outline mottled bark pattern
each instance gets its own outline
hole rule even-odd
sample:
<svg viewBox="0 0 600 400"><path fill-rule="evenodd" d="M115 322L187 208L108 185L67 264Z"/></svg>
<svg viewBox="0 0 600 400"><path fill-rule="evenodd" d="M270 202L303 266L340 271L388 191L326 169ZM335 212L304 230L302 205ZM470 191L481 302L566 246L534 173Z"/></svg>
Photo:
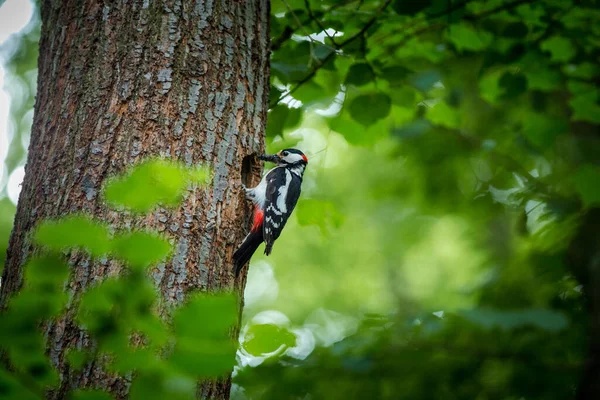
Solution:
<svg viewBox="0 0 600 400"><path fill-rule="evenodd" d="M22 286L22 265L32 250L29 238L34 227L42 219L83 211L110 223L116 229L141 227L162 232L171 238L175 251L172 260L154 269L151 274L164 299L163 310L182 301L189 290L199 289L207 291L235 287L230 259L235 247L244 237L250 211L241 192L241 183L254 184L259 178L259 167L243 161L245 156L263 150L269 80L269 0L133 0L127 1L69 0L45 0L41 4L42 24L40 47L38 92L28 161L0 294L0 307L6 307L11 295ZM182 206L174 210L160 209L146 216L137 216L108 209L100 196L105 179L150 156L180 160L190 165L206 162L214 167L214 180L209 187L188 191ZM68 370L63 359L67 348L89 346L89 339L73 325L67 313L66 317L48 327L47 334L50 357L61 373L62 389L51 396L61 398L69 387L107 387L117 397L125 396L129 387L126 379L109 376L93 364L79 375ZM119 273L121 266L110 260L95 262L83 256L72 255L72 277L68 288L75 297L95 282ZM229 383L206 383L199 389L204 397L228 398ZM242 294L244 282L237 282L237 292Z"/></svg>

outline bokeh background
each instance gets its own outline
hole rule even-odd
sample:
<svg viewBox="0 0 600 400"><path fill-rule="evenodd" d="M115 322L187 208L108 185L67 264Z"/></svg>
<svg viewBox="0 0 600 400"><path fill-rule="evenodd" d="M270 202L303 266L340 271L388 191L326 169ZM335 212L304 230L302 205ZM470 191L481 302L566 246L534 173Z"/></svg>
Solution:
<svg viewBox="0 0 600 400"><path fill-rule="evenodd" d="M587 352L588 312L585 307L582 282L577 280L565 257L583 215L600 203L600 173L598 169L598 55L600 28L594 2L545 1L541 2L470 2L458 11L419 25L420 8L396 0L367 40L348 49L307 83L289 93L314 60L324 61L330 49L357 32L384 2L346 2L333 13L321 12L321 27L310 21L304 1L273 1L272 38L286 37L286 28L295 32L272 57L272 98L281 100L270 112L267 139L270 152L292 146L302 149L310 158L300 203L270 257L254 256L249 271L242 330L234 375L233 399L330 398L563 399L572 397L580 380ZM23 171L34 102L39 21L35 5L23 0L6 0L0 9L0 261L4 255ZM437 22L451 27L438 32L431 28ZM330 9L336 2L324 2L317 9Z"/></svg>

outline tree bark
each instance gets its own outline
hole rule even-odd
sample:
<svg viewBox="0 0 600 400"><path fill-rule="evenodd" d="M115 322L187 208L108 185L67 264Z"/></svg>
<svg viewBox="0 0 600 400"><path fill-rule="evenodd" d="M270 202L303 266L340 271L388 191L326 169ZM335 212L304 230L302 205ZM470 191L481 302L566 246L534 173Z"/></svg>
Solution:
<svg viewBox="0 0 600 400"><path fill-rule="evenodd" d="M143 228L162 232L172 240L175 250L171 260L151 270L151 274L163 297L163 310L182 301L190 290L234 289L243 295L244 277L235 285L231 262L234 247L243 239L248 227L250 212L242 193L241 184L254 185L260 177L260 168L245 157L263 150L269 83L269 0L220 0L216 1L140 0L117 2L90 0L46 0L41 3L42 30L40 44L38 91L28 159L0 293L0 308L6 308L11 296L22 286L22 266L33 249L30 239L32 231L40 220L82 211L109 223L116 229ZM101 188L107 178L150 156L179 160L188 165L207 163L213 167L214 178L209 187L188 191L181 206L173 210L158 208L149 215L138 216L108 208L101 197ZM104 388L120 399L127 395L128 380L105 373L100 367L86 368L81 374L69 371L64 359L67 348L90 346L89 338L76 327L67 311L64 317L51 324L46 331L49 356L61 375L61 387L50 397L63 398L69 389L88 387ZM121 266L112 260L94 261L83 255L71 255L72 273L67 289L75 297L92 284L119 273ZM201 397L228 398L230 382L206 382L201 387Z"/></svg>

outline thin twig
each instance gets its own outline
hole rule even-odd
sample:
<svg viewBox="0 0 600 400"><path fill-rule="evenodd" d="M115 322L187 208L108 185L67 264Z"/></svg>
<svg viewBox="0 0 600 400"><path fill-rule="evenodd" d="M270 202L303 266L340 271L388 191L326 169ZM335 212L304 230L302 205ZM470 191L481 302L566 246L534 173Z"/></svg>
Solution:
<svg viewBox="0 0 600 400"><path fill-rule="evenodd" d="M327 32L327 30L316 17L313 13L311 8L310 5L309 0L304 0L306 8L310 18L312 19L332 42L335 48L339 48L334 38Z"/></svg>
<svg viewBox="0 0 600 400"><path fill-rule="evenodd" d="M292 88L286 92L281 95L275 102L270 104L271 108L278 104L282 99L294 93L300 86L308 81L313 78L316 74L337 52L332 51L319 63L311 71ZM340 49L351 43L358 38L362 37L365 33L376 21L379 14L384 11L391 2L391 0L387 0L379 9L374 17L370 19L360 31L346 40L339 44Z"/></svg>
<svg viewBox="0 0 600 400"><path fill-rule="evenodd" d="M284 30L280 36L276 39L272 41L271 50L275 51L282 47L283 44L292 37L294 33L294 29L289 26L285 26ZM333 5L326 10L325 13L329 13L336 10L336 9L352 3L358 0L344 0L346 1L341 1ZM311 18L309 17L299 24L301 25L305 24L310 22Z"/></svg>
<svg viewBox="0 0 600 400"><path fill-rule="evenodd" d="M273 41L272 42L271 47L271 51L275 51L280 49L284 42L291 38L294 32L294 31L290 26L286 26L282 33L278 38Z"/></svg>
<svg viewBox="0 0 600 400"><path fill-rule="evenodd" d="M387 0L380 8L376 13L377 15L372 18L365 25L360 31L345 41L340 44L340 47L343 47L355 40L356 38L360 37L376 22L377 18L377 16L383 12L391 2L391 0Z"/></svg>
<svg viewBox="0 0 600 400"><path fill-rule="evenodd" d="M308 37L311 42L313 41L313 40L307 32L302 23L292 9L286 0L282 0L288 10L292 16L298 26L304 35L304 36Z"/></svg>

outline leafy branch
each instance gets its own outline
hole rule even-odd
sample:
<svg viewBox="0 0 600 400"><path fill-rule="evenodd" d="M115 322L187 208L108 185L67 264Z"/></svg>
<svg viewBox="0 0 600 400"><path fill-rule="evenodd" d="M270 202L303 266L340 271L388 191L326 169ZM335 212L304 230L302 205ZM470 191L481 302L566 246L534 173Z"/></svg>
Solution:
<svg viewBox="0 0 600 400"><path fill-rule="evenodd" d="M318 18L314 15L310 6L309 0L304 0L305 4L305 6L310 17L318 26L325 34L331 41L335 48L339 48L334 38L327 31L327 30L322 24Z"/></svg>
<svg viewBox="0 0 600 400"><path fill-rule="evenodd" d="M288 25L284 29L277 39L272 40L271 51L275 51L280 49L284 43L292 37L295 32L295 29ZM297 24L299 27L307 24L312 20L319 26L332 41L332 42L337 49L339 47L328 34L320 21L316 17L312 11L308 3L306 3L307 10L309 17L301 21L294 15L292 16L297 19ZM326 14L346 5L356 2L358 0L347 0L343 1L340 1L328 8L325 12Z"/></svg>
<svg viewBox="0 0 600 400"><path fill-rule="evenodd" d="M451 5L442 11L428 15L426 20L412 21L394 32L378 38L378 42L382 42L383 40L399 31L406 31L421 23L440 18L449 15L454 12L465 7L470 1L465 1ZM337 53L332 51L318 63L315 66L306 76L296 83L294 87L280 95L278 99L270 103L270 108L274 107L286 97L292 94L296 91L304 84L312 79L320 69L330 61ZM533 2L530 0L516 0L477 14L469 16L465 16L465 19L471 21L481 19L500 12L512 9L520 5ZM336 46L337 50L341 50L349 44L362 37L366 32L377 20L379 16L390 4L392 0L387 0L376 13L377 15L367 22L359 32ZM389 47L392 51L402 46L411 39L417 36L443 28L448 25L446 23L435 23L421 28L405 36L400 43L397 43ZM318 24L323 30L323 26L313 18L314 15L308 7L309 14ZM281 45L281 41L277 41L278 49Z"/></svg>
<svg viewBox="0 0 600 400"><path fill-rule="evenodd" d="M392 52L406 44L412 38L447 27L449 23L438 22L433 24L421 27L413 32L407 33L401 41L397 43L388 46L387 49ZM400 28L399 31L403 31L405 32L421 23L431 22L432 20L447 16L456 11L466 6L470 1L463 1L465 2L458 3L442 11L428 15L428 18L412 22ZM510 10L520 5L532 2L534 0L516 0L516 1L502 5L478 14L468 15L464 17L465 20L474 21L488 17L499 12ZM395 34L397 32L392 32L378 38L377 43L381 43L386 39Z"/></svg>
<svg viewBox="0 0 600 400"><path fill-rule="evenodd" d="M278 99L270 104L270 108L274 107L284 98L292 94L297 90L305 83L312 79L321 68L335 56L336 52L332 51L326 56L302 79L292 88L280 95ZM361 30L346 40L339 44L338 48L341 50L346 46L352 43L363 36L370 27L376 22L379 15L388 7L392 0L386 0L386 2L377 10L376 15L369 20L363 27Z"/></svg>

